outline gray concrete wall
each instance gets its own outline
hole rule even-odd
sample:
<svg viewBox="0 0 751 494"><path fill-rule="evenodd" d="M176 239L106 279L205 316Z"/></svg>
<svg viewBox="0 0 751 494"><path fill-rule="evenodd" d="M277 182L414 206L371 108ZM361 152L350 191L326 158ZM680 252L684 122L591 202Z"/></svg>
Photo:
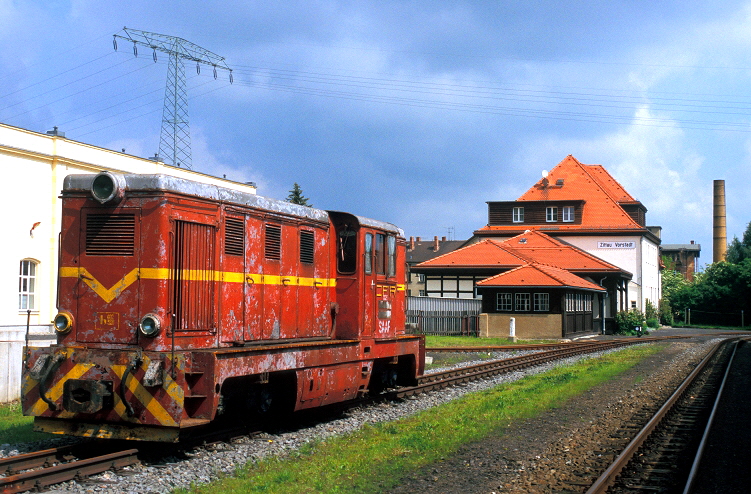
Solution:
<svg viewBox="0 0 751 494"><path fill-rule="evenodd" d="M0 326L0 403L6 403L19 400L21 391L21 374L23 362L23 351L26 339L26 326ZM46 347L56 342L56 336L51 325L37 325L29 327L29 346Z"/></svg>

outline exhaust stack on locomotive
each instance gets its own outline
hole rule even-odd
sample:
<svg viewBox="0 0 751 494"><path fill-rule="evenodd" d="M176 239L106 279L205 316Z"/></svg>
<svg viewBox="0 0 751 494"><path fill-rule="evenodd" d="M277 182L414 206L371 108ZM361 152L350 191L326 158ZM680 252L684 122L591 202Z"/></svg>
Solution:
<svg viewBox="0 0 751 494"><path fill-rule="evenodd" d="M390 224L340 212L329 212L164 175L123 175L107 172L96 175L71 175L65 179L59 260L58 311L53 323L59 339L55 346L31 349L23 372L23 413L34 416L36 430L84 436L176 441L184 431L207 424L223 413L262 413L284 408L298 410L351 399L392 386L412 384L423 371L424 343L420 336L405 334L405 243L403 231Z"/></svg>

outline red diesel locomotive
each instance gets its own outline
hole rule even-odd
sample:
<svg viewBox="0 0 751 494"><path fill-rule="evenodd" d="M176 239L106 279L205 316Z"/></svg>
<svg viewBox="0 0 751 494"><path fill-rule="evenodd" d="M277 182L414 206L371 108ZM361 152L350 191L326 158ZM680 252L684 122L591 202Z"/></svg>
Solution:
<svg viewBox="0 0 751 494"><path fill-rule="evenodd" d="M123 175L105 172L96 175L70 175L64 182L59 256L57 342L49 348L27 348L24 365L22 397L24 415L35 416L35 430L92 437L174 441L225 413L246 415L280 409L299 410L344 401L393 386L413 384L424 369L424 339L405 333L405 244L403 232L393 225L341 212L324 211L165 175Z"/></svg>

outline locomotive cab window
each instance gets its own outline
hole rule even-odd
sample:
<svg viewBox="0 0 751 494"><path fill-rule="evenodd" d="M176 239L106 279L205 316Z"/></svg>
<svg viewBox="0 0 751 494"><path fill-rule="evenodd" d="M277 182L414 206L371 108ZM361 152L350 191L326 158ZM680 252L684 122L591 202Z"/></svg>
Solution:
<svg viewBox="0 0 751 494"><path fill-rule="evenodd" d="M387 256L387 277L396 277L396 238L393 236L387 236L387 245L388 249Z"/></svg>
<svg viewBox="0 0 751 494"><path fill-rule="evenodd" d="M351 274L355 272L357 263L357 231L350 229L348 225L344 225L338 233L337 260L337 268L340 273Z"/></svg>
<svg viewBox="0 0 751 494"><path fill-rule="evenodd" d="M372 274L373 250L373 234L368 232L365 236L365 245L364 268L365 274Z"/></svg>
<svg viewBox="0 0 751 494"><path fill-rule="evenodd" d="M386 260L386 235L382 234L376 234L375 256L376 268L376 273L382 275L386 273L385 266L386 268L385 258Z"/></svg>
<svg viewBox="0 0 751 494"><path fill-rule="evenodd" d="M384 275L388 277L394 277L396 274L396 239L394 236L390 236L383 234L376 234L375 255L376 270L377 274Z"/></svg>

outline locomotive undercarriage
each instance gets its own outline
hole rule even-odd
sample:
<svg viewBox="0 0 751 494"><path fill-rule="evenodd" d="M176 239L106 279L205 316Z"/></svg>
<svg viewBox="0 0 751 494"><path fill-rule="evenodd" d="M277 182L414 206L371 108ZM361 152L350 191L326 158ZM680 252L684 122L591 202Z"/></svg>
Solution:
<svg viewBox="0 0 751 494"><path fill-rule="evenodd" d="M207 424L220 415L239 416L246 420L266 414L317 407L352 399L399 385L413 384L418 343L416 336L384 341L334 340L304 344L298 343L240 349L230 348L188 352L150 352L96 348L54 347L32 349L24 375L24 414L35 416L35 431L91 437L175 442L190 429Z"/></svg>

